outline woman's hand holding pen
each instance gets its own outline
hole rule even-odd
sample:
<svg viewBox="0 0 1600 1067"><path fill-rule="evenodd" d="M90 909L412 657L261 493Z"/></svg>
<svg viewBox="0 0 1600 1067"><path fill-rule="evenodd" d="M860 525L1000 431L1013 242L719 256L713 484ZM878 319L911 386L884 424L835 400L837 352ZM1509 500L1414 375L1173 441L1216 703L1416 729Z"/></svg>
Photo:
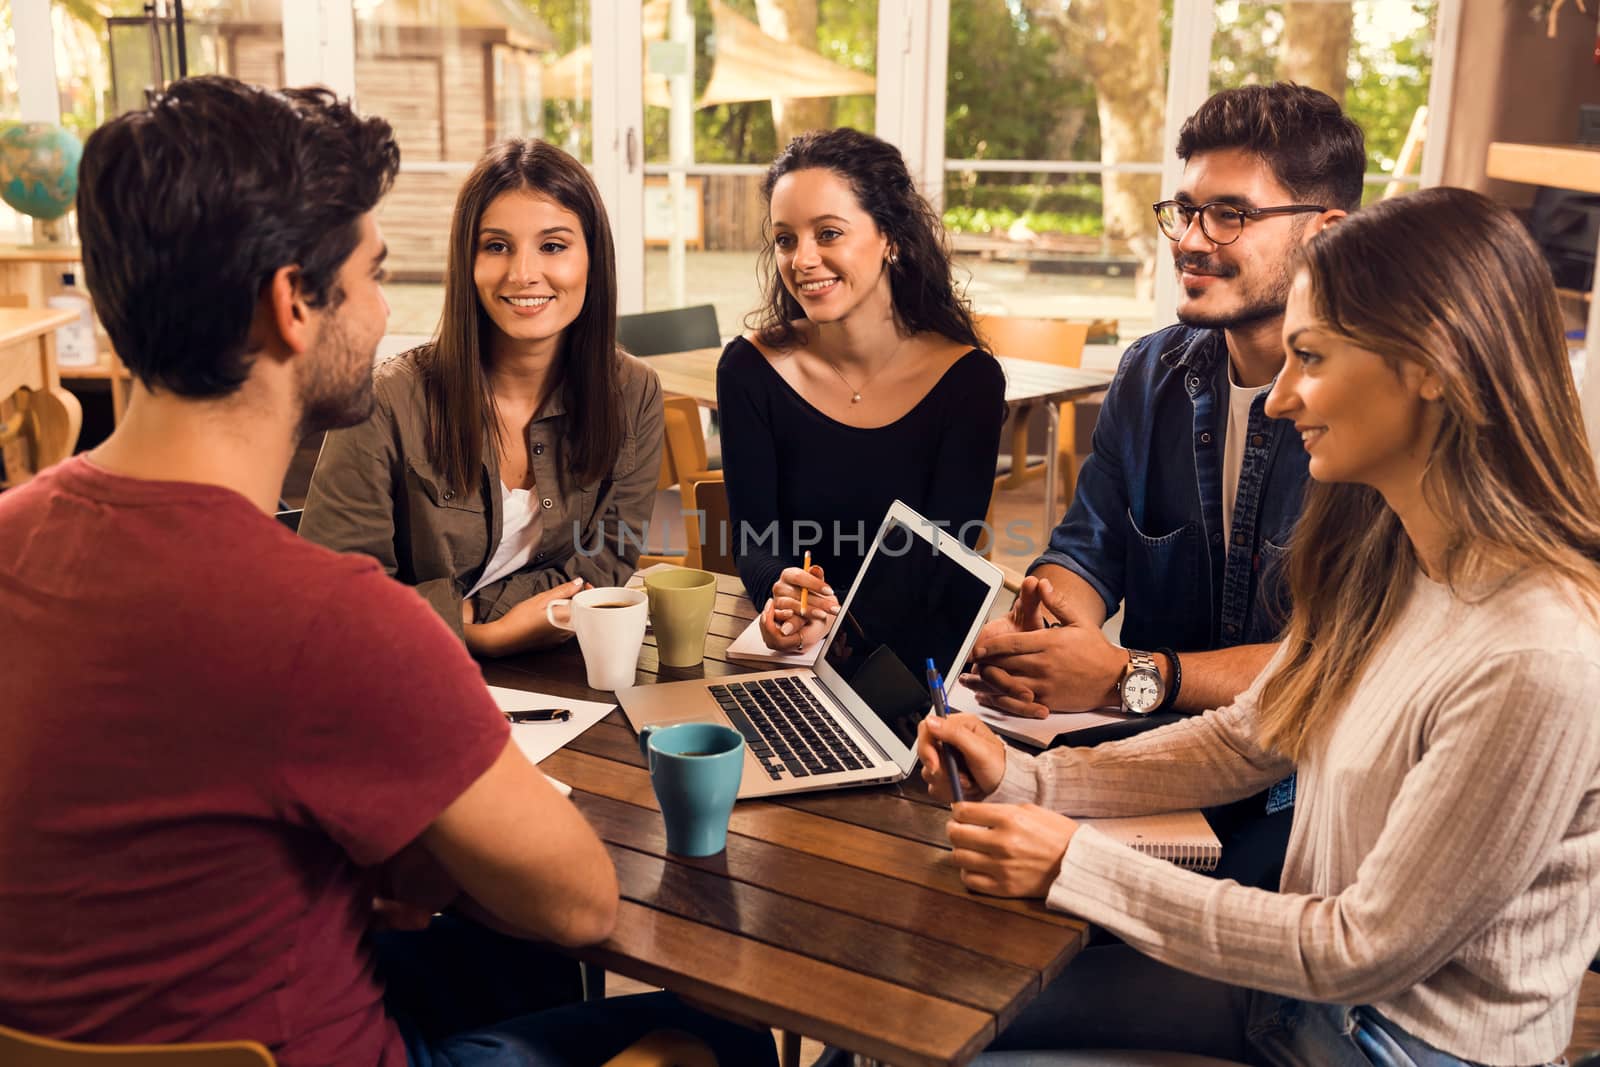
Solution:
<svg viewBox="0 0 1600 1067"><path fill-rule="evenodd" d="M832 589L824 580L824 569L819 565L812 565L809 570L798 567L787 567L773 587L772 595L759 617L759 626L763 639L770 649L787 652L796 652L813 645L825 635L839 610L839 602ZM802 613L801 592L806 591L806 605Z"/></svg>
<svg viewBox="0 0 1600 1067"><path fill-rule="evenodd" d="M922 767L921 774L935 799L948 802L953 794L945 776L938 746L940 742L956 750L963 758L967 770L960 780L964 796L975 799L987 796L999 787L1006 770L1006 752L1004 742L975 716L959 712L943 719L931 713L919 724L916 748Z"/></svg>

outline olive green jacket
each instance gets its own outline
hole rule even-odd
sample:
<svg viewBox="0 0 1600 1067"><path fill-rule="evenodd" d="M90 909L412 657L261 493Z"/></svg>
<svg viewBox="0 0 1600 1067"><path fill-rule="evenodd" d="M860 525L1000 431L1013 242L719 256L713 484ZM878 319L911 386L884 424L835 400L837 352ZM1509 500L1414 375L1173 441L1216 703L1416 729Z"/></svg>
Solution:
<svg viewBox="0 0 1600 1067"><path fill-rule="evenodd" d="M483 469L475 491L453 494L429 459L425 397L416 348L379 366L374 373L376 410L365 423L326 434L308 493L299 533L336 551L359 551L375 558L390 576L415 587L459 637L462 633L461 602L480 576L498 546L503 521L497 457L490 441L485 440ZM662 393L657 375L641 360L619 352L619 377L625 423L624 441L612 470L595 484L572 486L558 467L569 419L559 389L546 400L526 431L535 499L542 507L540 535L530 564L474 594L475 619L490 622L532 595L579 577L597 586L623 585L635 570L654 503L663 439Z"/></svg>

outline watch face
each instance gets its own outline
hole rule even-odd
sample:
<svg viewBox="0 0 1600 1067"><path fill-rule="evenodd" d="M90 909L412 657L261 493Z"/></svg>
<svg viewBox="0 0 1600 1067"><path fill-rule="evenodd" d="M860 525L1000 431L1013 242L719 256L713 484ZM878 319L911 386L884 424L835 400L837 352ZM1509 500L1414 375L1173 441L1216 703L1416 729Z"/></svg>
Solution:
<svg viewBox="0 0 1600 1067"><path fill-rule="evenodd" d="M1152 672L1145 670L1133 670L1128 676L1123 684L1122 697L1124 705L1134 713L1147 713L1159 704L1161 698L1159 676L1152 677Z"/></svg>

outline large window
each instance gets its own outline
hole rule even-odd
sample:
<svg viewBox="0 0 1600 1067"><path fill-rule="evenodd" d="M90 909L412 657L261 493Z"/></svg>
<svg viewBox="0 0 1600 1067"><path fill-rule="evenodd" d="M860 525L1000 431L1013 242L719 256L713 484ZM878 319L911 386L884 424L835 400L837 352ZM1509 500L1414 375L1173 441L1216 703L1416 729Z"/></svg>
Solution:
<svg viewBox="0 0 1600 1067"><path fill-rule="evenodd" d="M1159 198L1171 0L1136 0L1067 4L1052 0L951 0L946 103L944 217L959 263L970 271L969 297L979 312L1027 316L1117 319L1122 333L1143 333L1152 323L1157 242L1148 204Z"/></svg>
<svg viewBox="0 0 1600 1067"><path fill-rule="evenodd" d="M448 237L455 198L464 178L489 145L509 137L544 137L587 162L591 159L589 8L586 0L447 0L428 4L415 0L359 0L354 4L356 93L361 110L386 117L395 129L403 163L394 187L378 214L389 250L391 334L432 334L441 310Z"/></svg>
<svg viewBox="0 0 1600 1067"><path fill-rule="evenodd" d="M1365 131L1368 156L1367 200L1379 198L1392 187L1398 193L1419 184L1438 0L1372 0L1262 3L1227 0L1216 5L1211 68L1212 90L1284 79L1318 88L1338 99Z"/></svg>
<svg viewBox="0 0 1600 1067"><path fill-rule="evenodd" d="M1437 163L1442 145L1426 142L1419 107L1432 89L1435 25L1456 26L1460 0L880 0L186 0L190 71L220 70L268 85L319 79L394 123L402 145L402 174L381 215L392 250L394 333L426 334L437 324L449 220L459 182L487 145L505 136L539 136L560 144L591 166L613 217L625 310L712 302L724 334L735 333L757 302L761 174L790 133L845 124L898 139L942 212L974 305L984 312L1116 319L1124 336L1138 335L1171 311L1159 305L1169 274L1148 207L1175 178L1173 112L1188 113L1212 89L1287 77L1331 90L1367 130L1370 197L1419 182L1421 144ZM51 0L53 41L12 41L10 0L0 0L0 119L18 114L18 67L55 55L62 121L84 133L113 113L142 104L144 89L172 71L172 34L139 21L144 0Z"/></svg>
<svg viewBox="0 0 1600 1067"><path fill-rule="evenodd" d="M760 300L756 263L765 208L760 192L761 177L781 146L797 133L846 125L869 132L874 128L877 4L872 0L647 0L642 11L645 55L645 306L650 309L712 303L723 335L735 334Z"/></svg>

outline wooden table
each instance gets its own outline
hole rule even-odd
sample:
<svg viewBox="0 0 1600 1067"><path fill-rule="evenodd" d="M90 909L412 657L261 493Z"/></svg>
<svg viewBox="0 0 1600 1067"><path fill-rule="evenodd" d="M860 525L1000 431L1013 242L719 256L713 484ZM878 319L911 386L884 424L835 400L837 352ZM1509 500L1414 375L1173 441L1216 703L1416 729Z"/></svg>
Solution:
<svg viewBox="0 0 1600 1067"><path fill-rule="evenodd" d="M76 273L78 287L83 288L81 248L74 245L0 245L0 296L22 296L28 308L44 308L49 297L62 291L61 275L70 271ZM66 381L106 381L110 390L114 426L121 423L133 385L131 376L114 351L102 340L96 362L89 365L60 368L60 378ZM97 338L99 334L99 325L96 319Z"/></svg>
<svg viewBox="0 0 1600 1067"><path fill-rule="evenodd" d="M8 398L20 388L26 387L34 391L32 416L38 428L37 452L33 463L39 470L71 455L81 425L81 408L77 400L61 386L55 355L55 330L74 321L76 313L67 309L45 308L0 308L0 399Z"/></svg>
<svg viewBox="0 0 1600 1067"><path fill-rule="evenodd" d="M576 954L611 970L684 994L708 1005L900 1066L963 1064L989 1043L1088 940L1085 924L1034 903L969 894L948 857L947 810L930 799L917 778L900 784L739 803L734 810L726 853L701 860L667 855L664 829L633 732L618 711L541 765L573 788L574 801L606 843L616 866L623 900L617 927L609 941ZM757 669L726 660L726 648L754 616L737 577L720 576L705 663L692 669L661 668L649 635L639 663L638 683L745 673ZM575 641L561 648L484 666L491 684L596 700L612 699L587 688L580 654Z"/></svg>
<svg viewBox="0 0 1600 1067"><path fill-rule="evenodd" d="M1011 357L998 357L1006 378L1005 401L1010 412L1040 404L1045 410L1047 419L1045 488L1043 529L1049 532L1062 517L1056 509L1059 408L1060 403L1085 397L1105 389L1112 378L1112 372L1060 366ZM658 373L664 391L694 398L699 403L714 409L717 404L715 376L722 349L709 348L648 357L647 362Z"/></svg>

